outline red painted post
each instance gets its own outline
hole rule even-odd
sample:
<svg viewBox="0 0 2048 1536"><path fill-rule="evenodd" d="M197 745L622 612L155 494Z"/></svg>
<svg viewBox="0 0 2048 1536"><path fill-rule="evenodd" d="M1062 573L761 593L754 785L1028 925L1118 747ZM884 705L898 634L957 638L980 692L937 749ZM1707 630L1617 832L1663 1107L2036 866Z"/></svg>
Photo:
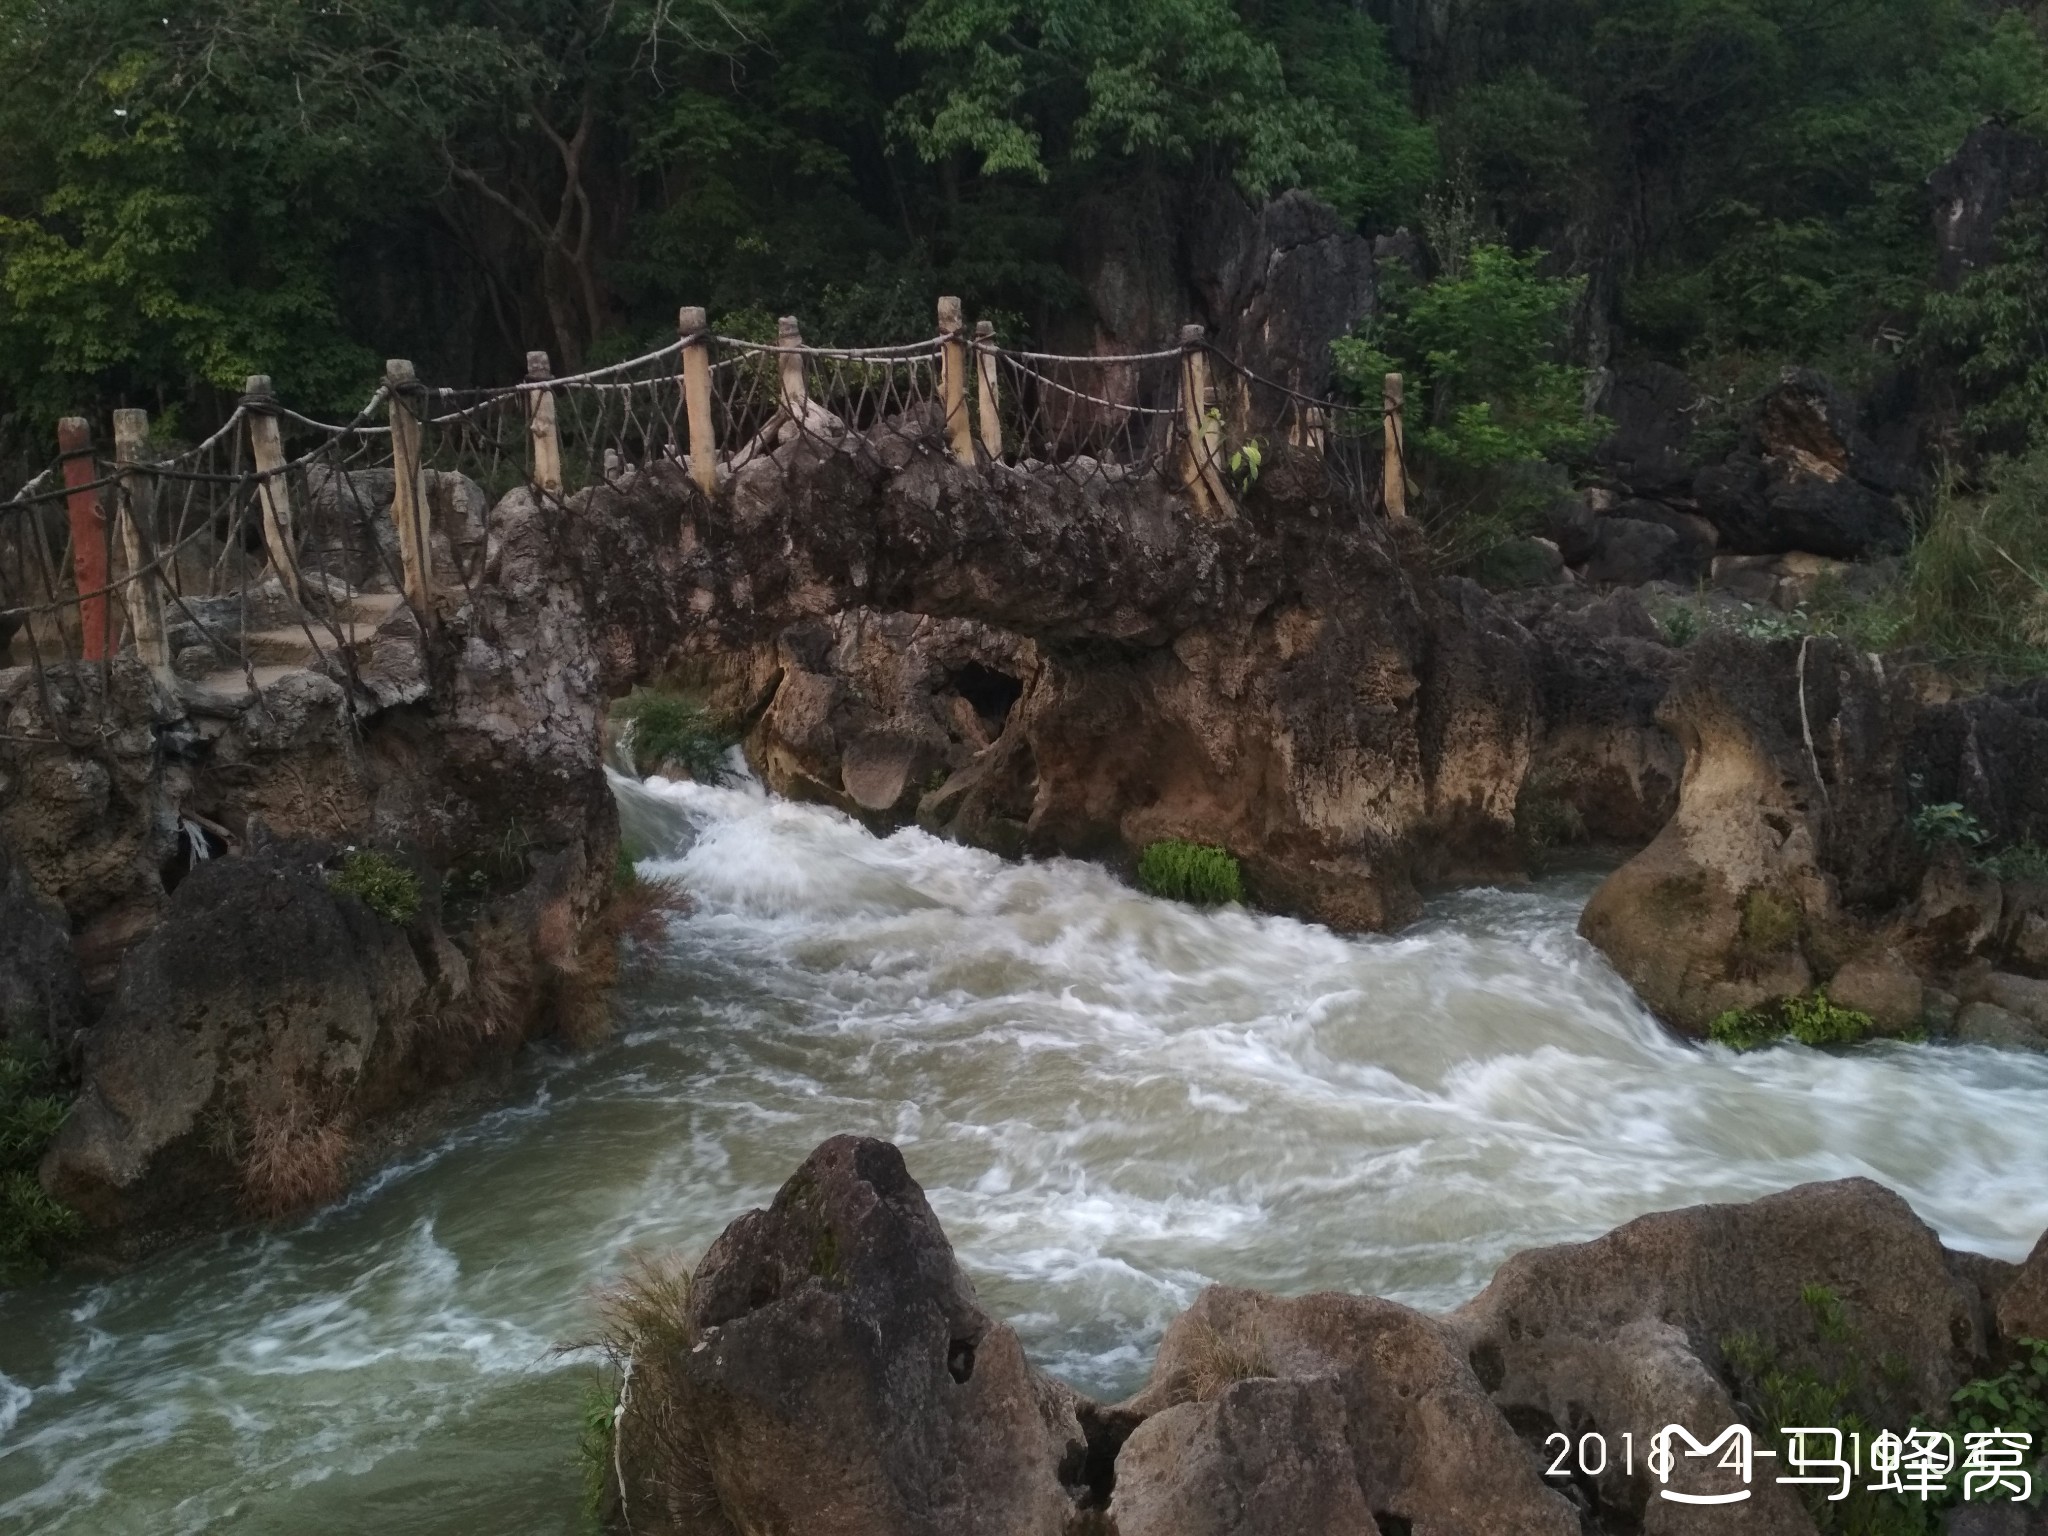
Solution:
<svg viewBox="0 0 2048 1536"><path fill-rule="evenodd" d="M72 556L76 587L81 596L79 607L84 658L89 661L105 660L110 647L110 608L106 589L110 579L108 529L97 488L89 422L83 418L64 418L59 422L58 435L72 541Z"/></svg>

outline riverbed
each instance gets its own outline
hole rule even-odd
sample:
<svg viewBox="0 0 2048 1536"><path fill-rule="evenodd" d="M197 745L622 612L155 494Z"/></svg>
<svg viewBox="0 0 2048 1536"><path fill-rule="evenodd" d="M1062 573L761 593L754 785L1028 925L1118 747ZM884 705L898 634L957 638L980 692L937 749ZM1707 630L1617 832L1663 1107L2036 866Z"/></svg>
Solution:
<svg viewBox="0 0 2048 1536"><path fill-rule="evenodd" d="M909 831L880 840L835 812L773 800L756 788L615 783L643 873L682 881L694 906L629 958L613 1042L578 1058L537 1049L513 1096L309 1219L191 1245L112 1281L59 1280L0 1297L0 1531L147 1536L200 1531L555 1536L579 1529L578 1423L593 1367L559 1348L587 1327L587 1295L636 1248L700 1252L734 1214L765 1201L817 1141L844 1130L900 1144L991 1311L1016 1325L1035 1361L1092 1394L1118 1396L1140 1383L1164 1323L1214 1280L1292 1292L1343 1288L1441 1309L1471 1296L1514 1249L1594 1235L1641 1212L1860 1174L1894 1187L1953 1245L2018 1259L2048 1220L2048 1059L1972 1048L1884 1045L1831 1055L1793 1046L1742 1056L1671 1039L1573 929L1594 874L1447 897L1400 935L1351 939L1286 919L1156 902L1079 862L1011 863Z"/></svg>

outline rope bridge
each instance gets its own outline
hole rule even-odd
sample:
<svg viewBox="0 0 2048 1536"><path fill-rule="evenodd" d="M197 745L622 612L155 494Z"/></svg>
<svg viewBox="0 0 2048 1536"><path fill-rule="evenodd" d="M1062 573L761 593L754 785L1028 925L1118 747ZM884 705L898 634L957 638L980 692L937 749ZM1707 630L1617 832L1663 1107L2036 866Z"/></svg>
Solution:
<svg viewBox="0 0 2048 1536"><path fill-rule="evenodd" d="M1381 411L1310 396L1239 366L1189 326L1174 349L1112 356L1067 356L1002 347L985 321L968 331L957 299L945 298L932 339L892 347L840 348L807 345L794 318L783 318L773 344L715 334L702 308L681 310L678 340L639 358L557 379L544 352L529 353L527 378L505 388L430 389L400 360L352 420L328 424L290 410L255 376L230 417L206 440L174 454L152 454L146 412L115 411L111 458L79 417L60 423L58 460L0 505L0 668L100 662L131 653L167 686L255 696L276 671L351 667L356 648L405 608L423 629L433 623L435 589L481 582L492 507L522 484L572 514L571 495L664 459L682 467L705 494L803 439L900 467L918 453L944 454L987 475L1058 475L1088 487L1150 481L1182 494L1197 516L1230 517L1265 455L1281 442L1320 454L1336 494L1362 514L1403 515L1399 376L1391 376Z"/></svg>

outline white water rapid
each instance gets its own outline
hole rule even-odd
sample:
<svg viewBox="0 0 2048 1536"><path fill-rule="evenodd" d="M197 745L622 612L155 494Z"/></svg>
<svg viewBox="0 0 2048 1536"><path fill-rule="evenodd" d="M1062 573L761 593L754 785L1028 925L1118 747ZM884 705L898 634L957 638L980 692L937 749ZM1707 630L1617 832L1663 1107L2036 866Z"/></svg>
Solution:
<svg viewBox="0 0 2048 1536"><path fill-rule="evenodd" d="M1807 1180L1864 1173L1897 1189L1953 1244L2016 1259L2048 1220L2048 1059L1965 1048L1881 1046L1833 1056L1791 1047L1740 1057L1671 1040L1572 930L1591 878L1452 897L1400 936L1348 940L1289 920L1152 902L1080 863L1011 864L910 831L880 841L832 813L731 788L618 784L645 872L684 879L697 906L630 967L614 1043L574 1060L537 1052L519 1095L312 1219L195 1244L111 1281L61 1280L0 1297L0 1531L135 1536L192 1532L558 1535L579 1529L576 1443L588 1365L550 1352L585 1326L584 1296L634 1245L700 1251L732 1216L763 1202L819 1139L849 1129L898 1141L992 1310L1015 1323L1037 1361L1092 1393L1118 1395L1140 1382L1160 1329L1207 1282L1367 1291L1435 1309L1470 1296L1513 1249L1592 1235L1648 1209L1752 1196Z"/></svg>

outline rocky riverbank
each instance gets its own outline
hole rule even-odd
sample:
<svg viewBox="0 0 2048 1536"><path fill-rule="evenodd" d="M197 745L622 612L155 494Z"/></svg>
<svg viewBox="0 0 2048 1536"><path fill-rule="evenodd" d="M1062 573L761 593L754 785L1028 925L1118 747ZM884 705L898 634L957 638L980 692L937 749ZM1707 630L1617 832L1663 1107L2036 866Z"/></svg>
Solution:
<svg viewBox="0 0 2048 1536"><path fill-rule="evenodd" d="M1824 1493L1781 1484L1784 1427L1952 1428L1955 1394L2020 1364L2025 1381L2048 1323L2048 1242L2020 1266L1947 1250L1895 1195L1863 1179L1808 1185L1741 1206L1703 1206L1644 1217L1594 1241L1516 1255L1471 1302L1441 1317L1368 1297L1324 1293L1291 1299L1213 1287L1167 1330L1148 1384L1122 1403L1097 1403L1031 1369L1011 1328L982 1308L899 1151L885 1142L839 1136L818 1147L766 1208L736 1219L693 1270L654 1263L629 1276L606 1304L621 1404L604 1459L606 1527L641 1533L801 1529L835 1536L1118 1532L1125 1536L1308 1536L1363 1533L1818 1532ZM1660 1478L1648 1455L1669 1423L1708 1441L1741 1424L1777 1459L1683 1461ZM2028 1532L2045 1525L2006 1500L1956 1516L1949 1530ZM1848 1511L1867 1521L1915 1516L1858 1492ZM1671 1500L1670 1493L1741 1497L1739 1512ZM2011 1409L2039 1408L2037 1383Z"/></svg>
<svg viewBox="0 0 2048 1536"><path fill-rule="evenodd" d="M10 1035L53 1053L76 1075L80 1101L42 1165L41 1181L112 1247L331 1195L411 1110L544 1034L584 1040L602 1032L618 829L601 764L608 702L638 681L687 685L732 722L771 789L839 807L879 831L911 824L1009 855L1069 854L1129 868L1164 839L1221 847L1256 905L1360 931L1405 923L1431 888L1519 879L1548 846L1586 841L1632 856L1589 906L1584 928L1656 1011L1686 1033L1826 992L1878 1028L2027 1046L2048 1038L2042 890L1987 871L1915 826L1931 806L2010 847L2048 843L2048 693L2037 687L1948 699L1934 676L1821 640L1766 642L1715 632L1681 648L1645 605L1660 589L1599 585L1584 574L1505 594L1435 569L1419 531L1349 512L1318 456L1277 444L1228 515L1209 516L1153 479L1037 466L964 468L914 424L878 438L793 434L705 496L673 462L628 467L561 506L516 489L494 506L450 476L431 499L448 572L425 628L399 603L327 664L252 668L240 694L132 664L0 673L0 831L19 946L6 960Z"/></svg>

